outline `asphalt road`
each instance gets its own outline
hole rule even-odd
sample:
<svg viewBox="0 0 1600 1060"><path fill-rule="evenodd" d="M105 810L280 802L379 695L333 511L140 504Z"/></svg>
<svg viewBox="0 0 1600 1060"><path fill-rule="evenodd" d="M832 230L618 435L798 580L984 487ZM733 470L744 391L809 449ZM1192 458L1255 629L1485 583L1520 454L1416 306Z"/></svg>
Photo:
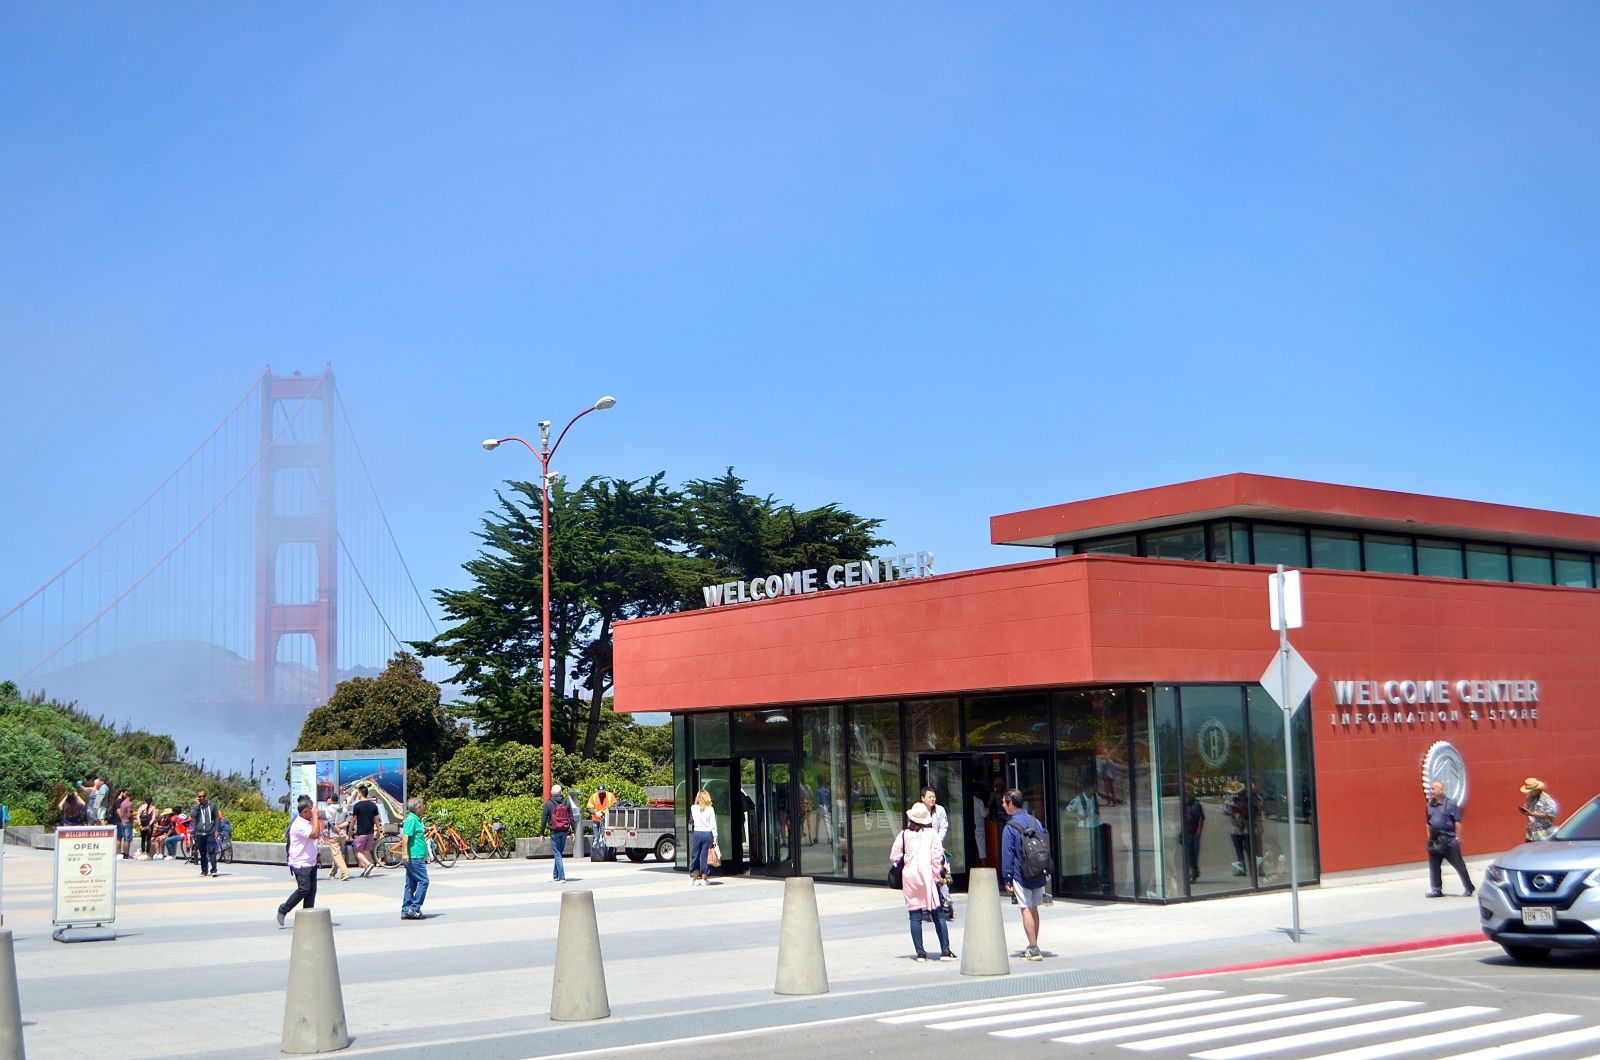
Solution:
<svg viewBox="0 0 1600 1060"><path fill-rule="evenodd" d="M1392 1056L1476 1058L1530 1056L1559 1060L1600 1055L1600 958L1563 955L1541 964L1516 964L1487 942L1391 957L1351 959L1262 970L1134 982L997 1001L914 1009L867 1018L650 1047L651 1060L686 1060L729 1051L766 1057L869 1056L905 1055L1200 1058L1204 1060L1246 1060L1250 1057L1361 1060Z"/></svg>

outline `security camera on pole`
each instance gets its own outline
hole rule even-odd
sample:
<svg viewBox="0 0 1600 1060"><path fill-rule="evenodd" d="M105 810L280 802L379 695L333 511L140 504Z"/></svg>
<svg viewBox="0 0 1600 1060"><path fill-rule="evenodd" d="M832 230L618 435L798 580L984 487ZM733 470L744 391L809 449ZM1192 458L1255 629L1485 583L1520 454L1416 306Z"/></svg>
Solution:
<svg viewBox="0 0 1600 1060"><path fill-rule="evenodd" d="M1288 641L1288 628L1299 628L1304 624L1300 571L1287 571L1279 564L1276 573L1269 576L1269 611L1271 628L1281 633L1279 649L1259 682L1279 705L1284 715L1285 770L1286 780L1286 812L1289 846L1292 916L1291 939L1298 943L1300 939L1300 925L1296 828L1297 815L1292 726L1294 715L1317 681L1317 675Z"/></svg>

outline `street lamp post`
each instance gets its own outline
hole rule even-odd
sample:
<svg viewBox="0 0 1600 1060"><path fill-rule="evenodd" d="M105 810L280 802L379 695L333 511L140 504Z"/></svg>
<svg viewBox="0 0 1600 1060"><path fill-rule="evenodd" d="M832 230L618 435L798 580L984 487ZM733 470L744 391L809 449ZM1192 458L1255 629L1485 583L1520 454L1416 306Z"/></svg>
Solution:
<svg viewBox="0 0 1600 1060"><path fill-rule="evenodd" d="M550 442L551 420L539 421L540 446L537 450L523 438L513 436L485 439L481 444L485 450L492 451L504 442L519 442L539 460L541 468L542 605L541 624L543 659L541 675L542 693L542 798L549 799L552 784L550 690L551 682L549 501L550 463L566 434L577 421L591 412L609 409L617 402L613 396L607 395L573 417L558 435L554 446Z"/></svg>

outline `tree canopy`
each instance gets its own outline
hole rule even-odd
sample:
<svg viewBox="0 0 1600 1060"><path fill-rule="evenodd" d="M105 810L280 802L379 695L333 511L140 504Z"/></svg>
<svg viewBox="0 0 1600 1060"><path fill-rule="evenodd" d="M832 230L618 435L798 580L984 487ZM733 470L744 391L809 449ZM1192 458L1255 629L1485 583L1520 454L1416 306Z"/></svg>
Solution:
<svg viewBox="0 0 1600 1060"><path fill-rule="evenodd" d="M383 672L375 678L357 677L339 682L326 704L310 712L304 722L296 750L371 749L405 747L408 753L408 768L421 774L424 779L430 777L468 741L455 720L440 705L440 688L423 677L422 664L414 654L397 651Z"/></svg>
<svg viewBox="0 0 1600 1060"><path fill-rule="evenodd" d="M636 480L594 477L574 490L560 476L551 479L551 647L557 684L552 689L552 741L587 758L595 757L613 677L612 630L618 621L704 606L700 586L734 578L827 565L861 558L888 542L875 534L882 520L863 518L832 504L808 510L749 492L731 467L717 478L692 480L679 490L666 485L664 472ZM450 627L437 638L414 645L423 656L444 658L473 700L457 707L490 742L541 743L541 554L539 489L534 482L510 481L476 534L485 547L463 567L474 582L470 588L435 592Z"/></svg>

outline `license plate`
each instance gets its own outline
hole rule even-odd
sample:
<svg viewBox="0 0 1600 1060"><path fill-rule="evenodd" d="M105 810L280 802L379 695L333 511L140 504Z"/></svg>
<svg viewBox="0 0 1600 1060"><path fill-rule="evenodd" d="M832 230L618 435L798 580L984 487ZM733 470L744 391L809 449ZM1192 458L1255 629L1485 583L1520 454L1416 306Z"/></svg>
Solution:
<svg viewBox="0 0 1600 1060"><path fill-rule="evenodd" d="M1554 911L1553 907L1524 907L1521 912L1524 925L1530 927L1553 927L1555 923Z"/></svg>

